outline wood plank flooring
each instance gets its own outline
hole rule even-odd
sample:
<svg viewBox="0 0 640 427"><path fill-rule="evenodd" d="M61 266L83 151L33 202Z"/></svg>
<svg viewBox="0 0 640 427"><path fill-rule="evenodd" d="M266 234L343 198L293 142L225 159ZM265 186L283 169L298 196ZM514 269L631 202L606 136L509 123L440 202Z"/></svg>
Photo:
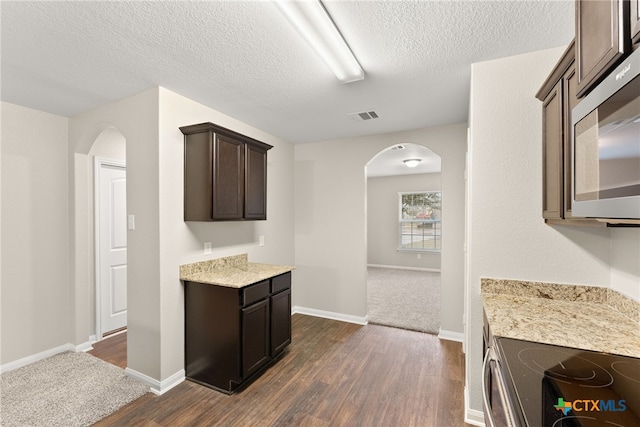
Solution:
<svg viewBox="0 0 640 427"><path fill-rule="evenodd" d="M122 332L107 338L93 344L93 350L89 351L88 353L119 367L124 369L127 365L127 332Z"/></svg>
<svg viewBox="0 0 640 427"><path fill-rule="evenodd" d="M463 411L464 362L460 343L441 340L433 335L375 325L364 326L296 314L292 319L292 342L280 360L242 392L228 396L186 380L160 397L149 393L100 421L97 426L369 426L395 426L446 427L465 426ZM90 353L122 367L126 366L126 333L96 344Z"/></svg>

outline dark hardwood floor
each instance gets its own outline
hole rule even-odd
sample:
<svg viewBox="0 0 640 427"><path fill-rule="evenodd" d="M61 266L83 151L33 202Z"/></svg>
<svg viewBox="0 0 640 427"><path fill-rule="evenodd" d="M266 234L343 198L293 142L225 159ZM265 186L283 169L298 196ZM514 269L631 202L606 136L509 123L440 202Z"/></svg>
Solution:
<svg viewBox="0 0 640 427"><path fill-rule="evenodd" d="M464 362L460 343L441 340L433 335L375 325L364 326L296 314L292 320L292 343L279 361L241 392L228 396L186 380L160 397L149 393L100 421L97 426L384 426L456 427L469 425L464 423L463 406ZM90 353L121 367L126 366L126 332L96 344Z"/></svg>
<svg viewBox="0 0 640 427"><path fill-rule="evenodd" d="M124 369L127 365L127 334L126 331L109 337L93 344L93 350L90 350L88 353L112 364L120 367Z"/></svg>

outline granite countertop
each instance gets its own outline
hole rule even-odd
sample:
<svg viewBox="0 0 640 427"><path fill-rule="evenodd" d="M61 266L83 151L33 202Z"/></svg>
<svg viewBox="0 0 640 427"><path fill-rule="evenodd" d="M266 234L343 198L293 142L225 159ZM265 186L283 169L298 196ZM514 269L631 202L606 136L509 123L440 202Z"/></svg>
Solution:
<svg viewBox="0 0 640 427"><path fill-rule="evenodd" d="M640 358L640 304L611 289L595 287L483 278L480 282L484 309L493 335L504 337L617 354Z"/></svg>
<svg viewBox="0 0 640 427"><path fill-rule="evenodd" d="M296 267L278 265L255 263L248 262L248 254L242 254L233 256L209 260L180 266L180 280L229 287L240 288L292 271Z"/></svg>

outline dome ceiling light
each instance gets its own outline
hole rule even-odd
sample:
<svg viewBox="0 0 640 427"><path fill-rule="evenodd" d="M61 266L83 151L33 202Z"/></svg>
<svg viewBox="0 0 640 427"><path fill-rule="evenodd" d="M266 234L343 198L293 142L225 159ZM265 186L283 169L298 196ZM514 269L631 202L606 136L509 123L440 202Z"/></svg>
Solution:
<svg viewBox="0 0 640 427"><path fill-rule="evenodd" d="M405 159L407 160L403 160L403 162L407 167L411 168L415 168L421 161L421 159Z"/></svg>

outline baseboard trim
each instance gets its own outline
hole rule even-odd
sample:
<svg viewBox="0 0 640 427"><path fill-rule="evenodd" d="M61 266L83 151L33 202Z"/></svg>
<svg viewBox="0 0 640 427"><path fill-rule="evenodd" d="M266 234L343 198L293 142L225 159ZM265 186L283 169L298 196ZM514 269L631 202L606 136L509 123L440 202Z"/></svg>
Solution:
<svg viewBox="0 0 640 427"><path fill-rule="evenodd" d="M462 343L464 339L464 334L458 332L448 331L440 329L439 331L438 338L441 339L452 341L460 342Z"/></svg>
<svg viewBox="0 0 640 427"><path fill-rule="evenodd" d="M78 346L69 343L47 350L28 356L22 358L2 365L0 365L0 373L8 372L30 364L66 351L71 351L75 352L77 347L83 346L84 344Z"/></svg>
<svg viewBox="0 0 640 427"><path fill-rule="evenodd" d="M378 268L394 269L401 270L409 270L418 271L435 272L440 273L442 269L425 268L413 267L397 266L389 265L367 264L367 267Z"/></svg>
<svg viewBox="0 0 640 427"><path fill-rule="evenodd" d="M73 346L74 348L73 352L85 352L89 351L93 349L92 343L96 341L91 341L91 337L90 340L84 343L77 345Z"/></svg>
<svg viewBox="0 0 640 427"><path fill-rule="evenodd" d="M87 341L87 342L76 345L69 343L47 350L1 365L0 366L0 373L8 372L55 355L61 353L69 351L72 352L86 352L92 350L92 341Z"/></svg>
<svg viewBox="0 0 640 427"><path fill-rule="evenodd" d="M149 386L151 392L157 395L162 395L185 380L185 369L180 370L166 379L161 381L159 381L146 375L127 367L125 370L126 375Z"/></svg>
<svg viewBox="0 0 640 427"><path fill-rule="evenodd" d="M474 425L476 426L485 427L484 413L481 411L470 409L468 404L469 400L468 395L468 389L465 385L464 390L464 403L465 411L464 422L468 424Z"/></svg>
<svg viewBox="0 0 640 427"><path fill-rule="evenodd" d="M292 314L298 313L311 316L324 318L362 325L366 325L368 322L367 316L362 317L333 312L298 306L294 306L292 310Z"/></svg>

